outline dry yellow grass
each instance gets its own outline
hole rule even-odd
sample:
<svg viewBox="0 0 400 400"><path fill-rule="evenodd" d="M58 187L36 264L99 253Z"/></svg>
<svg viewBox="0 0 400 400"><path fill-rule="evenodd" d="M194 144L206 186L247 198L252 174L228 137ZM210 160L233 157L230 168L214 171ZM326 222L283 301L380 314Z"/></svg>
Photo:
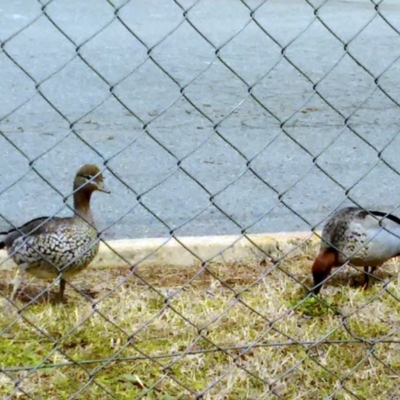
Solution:
<svg viewBox="0 0 400 400"><path fill-rule="evenodd" d="M55 399L194 399L196 394L203 394L203 399L342 399L400 399L400 365L400 289L396 261L390 262L377 273L378 278L366 292L356 285L362 278L361 272L348 267L333 277L322 290L320 301L307 296L303 284L311 286L310 267L315 249L304 245L301 250L284 259L277 269L266 263L208 266L207 270L198 265L184 271L165 266L148 270L138 268L137 274L154 288L134 276L128 277L129 270L89 270L72 282L76 287L90 290L93 299L88 301L69 287L66 293L70 302L64 306L52 304L45 295L32 305L27 304L27 297L35 295L44 287L44 282L32 281L18 298L18 305L25 308L20 314L2 312L0 342L0 397ZM11 275L3 271L0 282L10 282ZM3 284L0 289L4 295L9 294L10 286ZM391 281L387 286L378 280Z"/></svg>

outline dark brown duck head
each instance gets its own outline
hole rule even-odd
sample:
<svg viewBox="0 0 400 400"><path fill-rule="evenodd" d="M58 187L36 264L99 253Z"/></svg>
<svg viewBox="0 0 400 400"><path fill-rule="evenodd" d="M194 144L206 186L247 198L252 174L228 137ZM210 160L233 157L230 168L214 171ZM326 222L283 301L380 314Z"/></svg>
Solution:
<svg viewBox="0 0 400 400"><path fill-rule="evenodd" d="M92 223L93 221L90 209L90 202L91 196L94 191L100 191L106 193L111 193L106 188L104 184L104 178L99 168L95 165L88 164L81 167L78 171L75 178L73 187L74 191L74 207L78 214L84 217L87 221Z"/></svg>

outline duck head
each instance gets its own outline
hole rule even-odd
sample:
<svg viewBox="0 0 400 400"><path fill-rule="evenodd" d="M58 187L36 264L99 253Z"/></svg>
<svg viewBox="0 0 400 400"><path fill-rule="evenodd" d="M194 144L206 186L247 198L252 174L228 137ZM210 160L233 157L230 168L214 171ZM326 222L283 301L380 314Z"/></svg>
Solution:
<svg viewBox="0 0 400 400"><path fill-rule="evenodd" d="M104 178L99 168L96 165L88 164L81 167L78 171L75 178L74 185L74 191L83 191L89 193L96 191L100 191L106 193L110 193L104 184Z"/></svg>

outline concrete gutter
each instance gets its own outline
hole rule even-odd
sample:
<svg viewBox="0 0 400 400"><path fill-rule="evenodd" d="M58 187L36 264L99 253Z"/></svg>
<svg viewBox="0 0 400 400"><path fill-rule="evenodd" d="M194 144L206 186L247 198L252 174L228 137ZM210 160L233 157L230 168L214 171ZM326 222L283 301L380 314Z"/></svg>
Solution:
<svg viewBox="0 0 400 400"><path fill-rule="evenodd" d="M131 239L115 240L101 243L99 253L90 265L91 268L124 268L140 263L141 267L149 267L162 264L169 266L184 268L200 262L199 260L216 263L228 263L244 261L250 262L256 260L262 260L265 256L264 252L275 259L296 250L299 245L308 242L316 243L319 239L318 232L297 232L291 233L256 234L243 236L239 235L170 238ZM0 250L0 270L9 270L16 267L13 261L9 259L5 250Z"/></svg>

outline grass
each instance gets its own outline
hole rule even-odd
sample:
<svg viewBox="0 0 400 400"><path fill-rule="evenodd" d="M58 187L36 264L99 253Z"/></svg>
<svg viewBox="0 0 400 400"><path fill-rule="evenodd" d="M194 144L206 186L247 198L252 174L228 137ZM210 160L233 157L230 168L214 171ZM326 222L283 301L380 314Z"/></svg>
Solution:
<svg viewBox="0 0 400 400"><path fill-rule="evenodd" d="M89 289L92 300L88 300L71 288L67 288L68 304L63 306L51 303L55 288L32 305L26 301L45 287L45 282L31 280L18 297L18 305L23 309L20 313L3 310L1 314L0 355L0 397L16 399L40 398L53 399L156 399L161 400L194 399L196 394L203 393L203 399L324 399L377 399L400 398L400 331L400 288L396 262L392 260L377 272L377 278L366 292L357 285L362 278L362 272L348 267L333 276L323 289L318 299L307 295L304 285L311 286L310 267L316 249L308 245L284 260L277 269L265 262L252 264L194 266L183 271L166 266L146 270L138 268L137 273L142 279L130 275L128 270L87 270L72 282L77 288ZM0 293L10 295L12 274L2 271Z"/></svg>

